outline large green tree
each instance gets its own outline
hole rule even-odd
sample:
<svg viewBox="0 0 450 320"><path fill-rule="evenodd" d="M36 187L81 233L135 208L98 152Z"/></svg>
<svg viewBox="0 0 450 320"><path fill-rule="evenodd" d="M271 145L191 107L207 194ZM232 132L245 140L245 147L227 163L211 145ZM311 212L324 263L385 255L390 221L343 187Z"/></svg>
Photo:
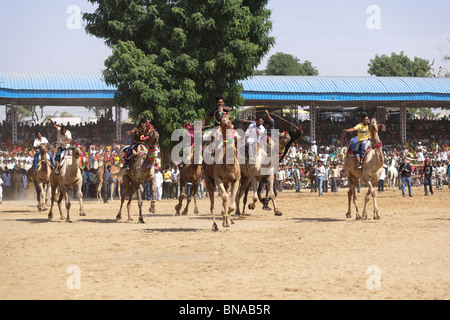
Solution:
<svg viewBox="0 0 450 320"><path fill-rule="evenodd" d="M386 55L376 55L375 58L370 60L368 72L370 75L381 76L390 76L413 77L427 77L432 76L430 72L431 68L430 64L428 60L416 57L412 60L401 51L400 54L392 53L390 57Z"/></svg>
<svg viewBox="0 0 450 320"><path fill-rule="evenodd" d="M85 13L86 29L89 34L105 39L106 44L112 48L112 53L105 62L104 78L107 83L117 86L118 90L116 97L117 103L130 106L130 115L137 120L141 115L151 120L160 134L162 146L170 145L170 133L185 122L203 118L208 110L214 106L214 98L219 95L224 96L228 105L237 106L243 102L241 96L242 88L237 82L249 76L274 43L274 38L269 36L272 25L270 19L270 10L266 9L267 0L181 0L177 1L157 0L88 0L98 6L94 13Z"/></svg>
<svg viewBox="0 0 450 320"><path fill-rule="evenodd" d="M255 71L254 74L257 75L320 75L316 67L314 67L310 61L306 60L302 63L298 58L290 54L279 52L269 57L266 69L262 71Z"/></svg>

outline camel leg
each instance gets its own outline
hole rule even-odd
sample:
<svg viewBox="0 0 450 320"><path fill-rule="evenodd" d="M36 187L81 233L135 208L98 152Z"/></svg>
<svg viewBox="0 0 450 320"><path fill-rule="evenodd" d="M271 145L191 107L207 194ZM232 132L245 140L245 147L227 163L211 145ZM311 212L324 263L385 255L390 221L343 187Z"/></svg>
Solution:
<svg viewBox="0 0 450 320"><path fill-rule="evenodd" d="M97 201L103 202L103 201L101 193L102 184L98 183L97 186L97 190L96 188L97 194Z"/></svg>
<svg viewBox="0 0 450 320"><path fill-rule="evenodd" d="M197 204L198 193L196 192L194 195L194 214L198 214L199 212L199 210Z"/></svg>
<svg viewBox="0 0 450 320"><path fill-rule="evenodd" d="M79 200L79 215L82 216L86 216L86 214L83 209L83 198L82 187L82 183L78 183L77 186L77 196Z"/></svg>
<svg viewBox="0 0 450 320"><path fill-rule="evenodd" d="M232 218L231 219L231 215L236 209L236 198L239 188L239 180L236 180L236 181L232 183L230 193L231 194L230 201L229 210L228 214L229 218L231 224L234 224L234 222Z"/></svg>
<svg viewBox="0 0 450 320"><path fill-rule="evenodd" d="M375 188L372 186L377 184L375 183L371 183L372 188L373 187L372 190L371 194L373 199L373 205L374 207L373 212L374 214L373 219L376 220L380 219L380 217L378 213L377 200L377 192L376 188Z"/></svg>
<svg viewBox="0 0 450 320"><path fill-rule="evenodd" d="M135 182L135 187L137 192L138 200L139 214L139 218L138 223L145 223L143 218L142 211L143 200L142 199L142 186L140 182Z"/></svg>
<svg viewBox="0 0 450 320"><path fill-rule="evenodd" d="M47 208L47 205L49 197L49 195L50 183L46 183L45 186L45 195L44 206L44 210L48 209Z"/></svg>
<svg viewBox="0 0 450 320"><path fill-rule="evenodd" d="M133 221L130 214L131 210L131 203L135 192L136 192L135 188L135 184L130 181L129 186L131 187L130 192L129 201L128 199L127 206L128 220L126 221Z"/></svg>
<svg viewBox="0 0 450 320"><path fill-rule="evenodd" d="M268 185L269 189L268 194L268 198L272 200L272 203L274 207L274 213L276 216L280 216L283 214L278 210L276 202L276 195L274 191L274 175L270 175L268 178Z"/></svg>
<svg viewBox="0 0 450 320"><path fill-rule="evenodd" d="M119 211L116 217L116 220L121 220L122 218L121 212L122 210L123 204L126 198L126 194L128 190L130 181L128 177L127 176L124 180L124 192L123 196L120 197L121 204L120 205Z"/></svg>
<svg viewBox="0 0 450 320"><path fill-rule="evenodd" d="M42 210L42 183L38 182L36 184L35 182L35 187L38 204L37 207L38 208L38 212L41 212Z"/></svg>
<svg viewBox="0 0 450 320"><path fill-rule="evenodd" d="M249 183L249 178L243 175L241 177L240 189L239 187L238 193L236 197L236 214L239 215L239 219L245 218L243 216L243 211L241 214L240 207L240 202L242 198L243 198L247 191ZM244 205L243 210L245 210L245 206L246 202L244 198Z"/></svg>
<svg viewBox="0 0 450 320"><path fill-rule="evenodd" d="M351 208L351 203L353 192L354 190L352 185L350 185L349 188L348 193L347 191L348 197L348 210L346 214L346 218L351 218L351 212L352 206Z"/></svg>
<svg viewBox="0 0 450 320"><path fill-rule="evenodd" d="M151 190L152 194L152 197L151 204L149 208L149 212L151 213L155 213L156 212L155 208L156 200L155 201L157 187L156 186L154 183Z"/></svg>
<svg viewBox="0 0 450 320"><path fill-rule="evenodd" d="M188 213L188 209L189 205L192 200L193 196L195 199L195 196L198 192L198 184L195 183L197 182L193 182L190 192L190 193L187 198L187 201L186 206L182 213L182 215L187 215Z"/></svg>
<svg viewBox="0 0 450 320"><path fill-rule="evenodd" d="M210 200L210 212L212 216L213 220L213 224L212 229L214 231L218 231L218 228L215 219L215 215L214 196L214 189L215 187L213 179L209 178L210 177L205 177L207 192L208 192L208 196Z"/></svg>
<svg viewBox="0 0 450 320"><path fill-rule="evenodd" d="M56 196L57 186L51 186L51 205L50 210L48 215L48 219L51 220L53 219L53 209L55 201L57 201ZM62 218L64 218L63 216Z"/></svg>
<svg viewBox="0 0 450 320"><path fill-rule="evenodd" d="M362 219L365 220L367 220L367 205L370 200L371 195L374 189L372 184L370 180L365 176L363 181L368 187L368 191L366 195L365 196L364 207L362 215Z"/></svg>
<svg viewBox="0 0 450 320"><path fill-rule="evenodd" d="M228 218L228 205L229 197L227 191L221 178L218 177L214 179L217 186L218 186L219 192L221 192L223 211L222 210L223 221L222 226L224 227L228 227L230 226Z"/></svg>
<svg viewBox="0 0 450 320"><path fill-rule="evenodd" d="M62 209L62 200L64 197L64 193L66 192L62 190L60 186L59 193L57 203L60 214L60 220L64 220L65 218Z"/></svg>
<svg viewBox="0 0 450 320"><path fill-rule="evenodd" d="M180 214L180 209L181 211L183 201L186 197L186 183L183 181L184 182L180 182L180 192L181 190L178 200L179 201L178 204L175 206L176 214L174 215L179 216Z"/></svg>
<svg viewBox="0 0 450 320"><path fill-rule="evenodd" d="M256 204L258 200L257 190L258 186L258 185L257 181L255 177L252 177L251 182L253 194L253 201L252 203L248 205L248 207L250 210L254 210L256 208Z"/></svg>

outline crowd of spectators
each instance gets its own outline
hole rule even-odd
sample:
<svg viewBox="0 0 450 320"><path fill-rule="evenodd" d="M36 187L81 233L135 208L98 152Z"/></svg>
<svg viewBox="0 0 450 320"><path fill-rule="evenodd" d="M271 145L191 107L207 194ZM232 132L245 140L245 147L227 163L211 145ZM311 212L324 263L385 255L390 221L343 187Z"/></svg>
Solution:
<svg viewBox="0 0 450 320"><path fill-rule="evenodd" d="M348 185L343 169L343 161L338 152L343 129L353 127L355 123L347 121L320 120L317 125L315 144L306 137L297 141L291 148L279 168L276 178L276 190L294 189L298 192L303 188L309 188L316 191L317 183L308 173L317 169L319 158L325 170L322 186L324 192L335 192ZM397 121L386 121L386 131L380 135L386 160L396 157L398 165L405 156L412 163L413 173L413 185L421 185L420 175L423 167L423 162L418 161L418 147L425 148L424 155L430 158L435 173L433 177L435 185L449 177L448 166L450 119L441 120L414 120L407 123L408 142L405 146L399 143L400 127ZM3 189L3 199L13 199L34 198L34 189L26 171L32 166L33 155L32 144L38 131L51 142L56 140L56 132L50 124L38 125L18 125L18 143L13 145L11 139L11 124L4 122L0 126L0 176ZM84 147L83 166L88 168L85 179L85 197L96 198L96 170L104 163L121 166L121 147L131 143L131 137L124 136L121 142L116 140L116 126L114 121L101 118L98 123L86 123L78 125L66 125L72 134L74 141ZM174 199L179 196L179 171L172 163L162 163L158 156L158 169L154 181L147 181L144 186L144 200L152 200L151 189L154 184L157 188L155 200ZM205 197L206 189L203 179L198 192L199 198ZM309 131L309 121L297 123L303 127L306 136ZM122 132L126 132L133 128L133 124L122 124Z"/></svg>

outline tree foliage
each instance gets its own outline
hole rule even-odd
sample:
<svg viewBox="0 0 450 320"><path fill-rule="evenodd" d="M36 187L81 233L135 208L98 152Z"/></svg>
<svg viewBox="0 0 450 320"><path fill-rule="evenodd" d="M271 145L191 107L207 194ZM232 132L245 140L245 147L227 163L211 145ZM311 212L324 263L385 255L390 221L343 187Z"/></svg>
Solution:
<svg viewBox="0 0 450 320"><path fill-rule="evenodd" d="M119 89L116 95L117 103L131 106L130 114L136 121L141 115L151 120L163 139L162 144L168 145L171 132L184 123L203 118L205 114L214 104L214 98L220 95L224 96L228 105L239 105L243 103L241 95L242 87L236 83L252 74L253 70L274 43L274 39L268 35L271 29L270 11L265 8L268 0L181 0L177 1L157 0L88 0L98 6L95 12L84 14L87 33L105 39L106 44L112 48L112 53L105 62L104 78L107 83L114 85Z"/></svg>
<svg viewBox="0 0 450 320"><path fill-rule="evenodd" d="M270 57L268 61L267 67L264 74L271 75L319 75L317 68L313 67L310 61L306 61L301 63L299 59L293 55L279 52Z"/></svg>
<svg viewBox="0 0 450 320"><path fill-rule="evenodd" d="M370 75L381 76L389 76L412 77L427 77L431 76L430 72L431 68L430 64L428 60L416 57L412 60L402 52L400 54L392 53L390 57L386 55L376 55L375 58L370 60L368 72Z"/></svg>

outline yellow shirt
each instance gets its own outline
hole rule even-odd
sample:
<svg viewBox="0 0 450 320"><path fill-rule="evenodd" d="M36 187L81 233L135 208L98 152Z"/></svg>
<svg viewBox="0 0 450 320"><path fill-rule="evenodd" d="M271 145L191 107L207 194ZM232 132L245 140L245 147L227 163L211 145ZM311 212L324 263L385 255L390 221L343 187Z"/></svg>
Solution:
<svg viewBox="0 0 450 320"><path fill-rule="evenodd" d="M357 131L358 139L358 141L363 141L368 139L372 137L371 136L369 129L369 126L362 123L360 123L354 127L354 130Z"/></svg>
<svg viewBox="0 0 450 320"><path fill-rule="evenodd" d="M170 181L171 179L171 172L169 171L165 172L163 172L163 180L166 181Z"/></svg>

